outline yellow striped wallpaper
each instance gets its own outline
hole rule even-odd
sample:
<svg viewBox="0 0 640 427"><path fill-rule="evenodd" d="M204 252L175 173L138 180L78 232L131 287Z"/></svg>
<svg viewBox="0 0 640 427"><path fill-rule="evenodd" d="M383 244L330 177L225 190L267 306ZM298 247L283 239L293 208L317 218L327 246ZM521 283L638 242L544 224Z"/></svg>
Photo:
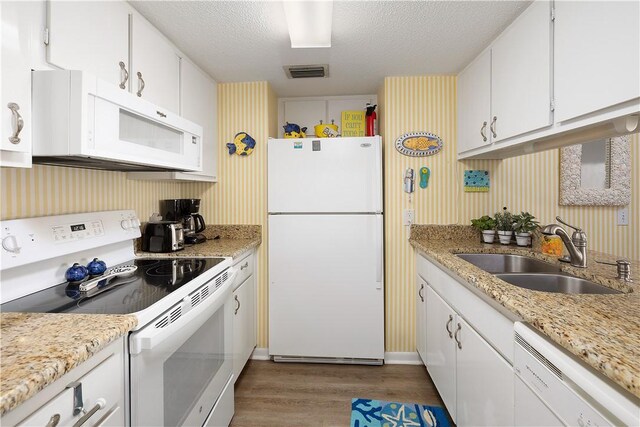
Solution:
<svg viewBox="0 0 640 427"><path fill-rule="evenodd" d="M589 249L640 259L640 217L639 213L640 193L640 145L638 135L632 136L632 202L629 208L630 226L616 226L616 208L600 207L558 207L559 169L559 150L554 150L503 160L477 160L460 162L456 161L456 76L417 76L413 77L387 77L378 95L380 107L380 127L385 147L385 185L386 351L413 351L415 347L415 273L414 252L408 242L408 230L402 224L402 209L415 208L417 224L469 224L470 219L485 214L492 214L505 205L512 211L528 210L544 224L556 221L554 216L559 215L568 222L583 227L589 238ZM395 139L409 131L427 131L439 135L444 141L444 149L434 157L412 158L400 155L394 148ZM463 193L462 178L464 169L485 169L490 171L491 187L489 193ZM431 168L431 177L427 189L416 188L411 204L403 189L403 171L410 166L417 172L422 165Z"/></svg>
<svg viewBox="0 0 640 427"><path fill-rule="evenodd" d="M218 184L196 183L188 185L182 196L200 198L202 212L207 223L232 224L261 224L263 229L263 241L257 252L257 291L258 347L268 347L268 325L267 198L266 175L267 159L266 143L269 135L277 136L277 99L268 82L218 84L218 172L219 180ZM250 156L229 155L225 143L232 142L235 134L242 131L247 132L257 141L256 148Z"/></svg>
<svg viewBox="0 0 640 427"><path fill-rule="evenodd" d="M558 207L559 153L555 150L500 161L482 160L458 162L456 158L456 77L452 76L387 77L378 94L380 131L384 141L385 190L386 351L412 351L415 347L414 253L407 241L409 232L402 224L402 208L416 209L416 223L468 223L471 218L508 206L513 211L528 210L545 223L552 222L557 214L585 229L589 238L589 248L636 259L640 258L640 205L640 142L637 134L632 137L632 202L629 208L630 226L616 227L616 208L594 207ZM1 200L0 215L2 219L113 209L134 208L140 218L145 219L158 209L158 200L166 198L197 197L202 199L201 209L207 223L258 224L263 225L263 243L258 249L258 347L268 347L268 303L266 173L266 141L269 135L277 135L277 98L267 82L218 84L218 159L219 182L215 184L127 180L125 173L41 166L28 170L2 168L0 175ZM416 159L400 155L394 148L395 138L409 131L428 131L439 135L444 141L444 150L432 157ZM411 203L402 189L404 169L411 167L417 171L423 164L432 170L428 189L417 187ZM463 193L462 174L465 169L486 169L490 171L491 188L489 193ZM225 145L239 131L246 131L257 140L257 149L248 157L228 156Z"/></svg>
<svg viewBox="0 0 640 427"><path fill-rule="evenodd" d="M1 198L0 219L7 219L105 210L126 209L134 209L141 220L145 221L154 212L158 212L160 199L181 197L183 184L167 181L140 181L128 180L123 172L106 171L34 165L32 169L1 168L0 178Z"/></svg>

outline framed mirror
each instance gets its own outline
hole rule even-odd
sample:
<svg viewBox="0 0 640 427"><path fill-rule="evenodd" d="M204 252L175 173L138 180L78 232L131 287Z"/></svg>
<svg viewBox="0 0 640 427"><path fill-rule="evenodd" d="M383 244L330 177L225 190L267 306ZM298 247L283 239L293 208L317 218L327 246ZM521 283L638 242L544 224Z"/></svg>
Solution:
<svg viewBox="0 0 640 427"><path fill-rule="evenodd" d="M560 159L560 205L581 206L622 206L630 204L631 194L631 173L630 144L628 136L616 137L596 140L561 148Z"/></svg>

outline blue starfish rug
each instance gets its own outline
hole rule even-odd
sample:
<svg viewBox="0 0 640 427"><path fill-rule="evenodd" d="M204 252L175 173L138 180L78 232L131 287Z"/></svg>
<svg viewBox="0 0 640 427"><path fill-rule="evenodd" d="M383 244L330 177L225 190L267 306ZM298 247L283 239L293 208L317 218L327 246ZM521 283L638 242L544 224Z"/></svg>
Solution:
<svg viewBox="0 0 640 427"><path fill-rule="evenodd" d="M354 398L352 400L351 427L449 427L448 418L443 408L410 403L406 403L388 402L368 399Z"/></svg>

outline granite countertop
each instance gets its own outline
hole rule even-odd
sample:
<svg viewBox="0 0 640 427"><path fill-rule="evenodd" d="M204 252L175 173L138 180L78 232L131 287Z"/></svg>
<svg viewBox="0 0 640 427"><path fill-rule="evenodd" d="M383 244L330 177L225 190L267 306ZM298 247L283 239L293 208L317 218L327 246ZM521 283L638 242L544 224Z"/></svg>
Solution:
<svg viewBox="0 0 640 427"><path fill-rule="evenodd" d="M535 248L523 248L481 243L479 233L469 226L412 226L410 242L413 247L479 290L534 327L555 342L636 396L640 396L640 262L632 261L632 284L615 279L616 267L597 263L596 260L615 261L615 257L590 251L588 255L589 264L586 269L572 267L566 263L559 262L556 257L547 256ZM528 290L509 284L455 256L456 253L512 253L537 258L559 266L565 272L625 292L620 294L582 295L559 294Z"/></svg>
<svg viewBox="0 0 640 427"><path fill-rule="evenodd" d="M209 257L213 256L230 257L234 258L251 249L260 245L262 241L260 225L208 225L203 233L207 239L205 242L193 245L186 246L183 250L167 253L153 253L140 250L136 251L136 256L141 257Z"/></svg>
<svg viewBox="0 0 640 427"><path fill-rule="evenodd" d="M31 313L0 313L0 415L4 415L77 366L135 327L137 323L136 316L126 315L52 314Z"/></svg>

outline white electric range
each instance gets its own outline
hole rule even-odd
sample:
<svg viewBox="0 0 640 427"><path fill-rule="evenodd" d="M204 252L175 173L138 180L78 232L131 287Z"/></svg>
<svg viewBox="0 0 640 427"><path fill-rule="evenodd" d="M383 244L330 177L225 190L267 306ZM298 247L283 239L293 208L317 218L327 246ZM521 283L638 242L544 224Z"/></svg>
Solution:
<svg viewBox="0 0 640 427"><path fill-rule="evenodd" d="M1 229L2 249L1 253L0 308L2 312L77 313L102 314L130 314L137 317L138 323L128 338L129 360L129 412L131 425L195 426L228 424L233 416L232 351L232 284L236 275L229 258L135 258L134 239L140 237L139 221L134 212L127 210L97 212L2 221ZM104 261L110 269L135 265L133 274L100 281L92 289L84 290L82 283L65 282L65 271L75 263L85 265L95 258Z"/></svg>

